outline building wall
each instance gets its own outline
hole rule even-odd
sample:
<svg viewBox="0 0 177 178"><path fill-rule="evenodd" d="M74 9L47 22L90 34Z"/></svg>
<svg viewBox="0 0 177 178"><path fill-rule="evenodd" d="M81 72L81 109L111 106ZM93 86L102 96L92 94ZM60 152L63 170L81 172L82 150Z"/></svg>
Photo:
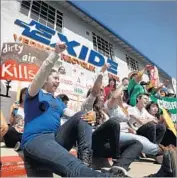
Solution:
<svg viewBox="0 0 177 178"><path fill-rule="evenodd" d="M54 7L58 7L56 8L63 13L63 28L62 33L67 36L67 37L71 42L71 40L75 40L88 47L90 51L92 48L93 50L92 33L93 32L95 33L104 39L110 42L112 40L102 34L91 26L87 24L82 20L77 17L76 15L71 13L72 12L67 11L56 4L56 2L47 2ZM30 18L20 13L20 2L18 1L1 1L1 47L3 42L14 42L13 34L15 33L19 35L21 35L24 29L14 24L14 21L17 19L21 20L27 23L28 23L32 20ZM136 59L136 58L122 49L121 47L116 44L113 43L115 56L115 60L118 64L118 76L120 79L120 81L123 77L127 77L129 72L131 72L128 68L126 60L126 54L130 55L132 58ZM4 100L3 107L8 109L7 104L9 107L9 103ZM13 102L16 98L15 92L11 92L12 98ZM81 46L75 48L77 53L78 55L81 49ZM149 76L145 75L144 74L143 79L143 80L147 81ZM144 67L144 63L140 63L139 66L140 69ZM16 91L18 87L14 83L13 89ZM2 87L5 87L5 83L3 83ZM86 34L86 32L89 32L89 35ZM87 57L86 62L88 58L88 54ZM164 79L160 79L161 81Z"/></svg>
<svg viewBox="0 0 177 178"><path fill-rule="evenodd" d="M63 19L63 34L67 36L69 40L76 40L80 42L82 44L88 47L90 48L88 49L93 49L92 36L92 32L94 32L98 35L102 37L106 40L110 42L112 41L99 32L94 29L89 25L84 22L80 19L74 14L71 14L70 12L63 9L54 2L47 2L54 7L55 7L64 14ZM15 19L19 19L29 23L30 20L31 19L24 15L19 12L20 8L20 2L16 1L2 1L1 4L1 19L2 17L1 26L1 38L1 46L3 42L12 42L13 40L13 32L21 34L24 28L20 28L14 24ZM126 52L119 46L115 44L113 44L114 46L115 60L118 64L118 75L121 79L126 76L130 72L131 72L128 68L125 56L125 54L127 54L131 56L135 59L133 56ZM140 61L139 66L140 69L144 67L144 65ZM81 47L77 47L75 51L79 53ZM148 80L147 74L146 76L145 74L144 79L144 80ZM162 82L165 78L159 78ZM88 35L85 33L87 32L91 33Z"/></svg>

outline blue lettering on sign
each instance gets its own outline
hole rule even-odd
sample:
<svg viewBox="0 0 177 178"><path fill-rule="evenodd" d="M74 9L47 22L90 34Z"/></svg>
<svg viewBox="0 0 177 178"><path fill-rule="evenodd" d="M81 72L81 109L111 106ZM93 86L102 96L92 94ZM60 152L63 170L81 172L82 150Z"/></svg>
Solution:
<svg viewBox="0 0 177 178"><path fill-rule="evenodd" d="M79 43L75 41L68 41L67 37L62 34L58 33L58 35L61 41L66 43L68 53L73 56L76 57L77 57L77 55L74 50L74 47L80 46L80 43Z"/></svg>
<svg viewBox="0 0 177 178"><path fill-rule="evenodd" d="M49 46L54 47L56 43L51 44L51 38L57 33L57 35L61 41L66 43L67 47L67 51L70 55L78 58L84 61L86 60L87 55L89 55L88 58L88 63L89 63L95 66L100 67L104 65L105 63L106 62L110 64L110 68L108 70L109 72L114 74L117 75L117 72L118 64L112 60L108 58L107 61L106 61L104 56L101 54L93 50L90 50L90 54L88 54L89 48L83 45L82 45L81 49L81 50L78 56L77 55L74 48L80 46L81 46L81 44L78 42L74 40L70 41L68 39L65 35L62 34L57 32L56 31L37 22L33 20L28 24L18 19L16 19L14 23L24 28L22 35L26 36L42 43Z"/></svg>
<svg viewBox="0 0 177 178"><path fill-rule="evenodd" d="M43 25L33 20L28 24L24 22L17 19L14 23L24 28L24 32L23 30L22 35L23 35L36 40L36 41L40 41L40 42L45 44L48 45L50 44L50 40L55 33L55 31L54 30Z"/></svg>
<svg viewBox="0 0 177 178"><path fill-rule="evenodd" d="M98 53L95 51L91 50L90 55L88 61L90 63L96 66L99 66L100 67L104 65L105 61L104 57L99 53ZM96 59L99 59L99 61L96 61Z"/></svg>

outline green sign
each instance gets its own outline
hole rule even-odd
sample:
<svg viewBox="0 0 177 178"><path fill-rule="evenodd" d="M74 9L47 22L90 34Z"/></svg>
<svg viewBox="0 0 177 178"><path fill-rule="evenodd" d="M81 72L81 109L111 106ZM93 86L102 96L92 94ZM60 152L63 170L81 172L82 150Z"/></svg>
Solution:
<svg viewBox="0 0 177 178"><path fill-rule="evenodd" d="M155 102L158 103L158 104L160 108L164 108L168 110L171 114L177 114L177 98L173 98L165 97L159 99L152 95L151 95L150 99Z"/></svg>

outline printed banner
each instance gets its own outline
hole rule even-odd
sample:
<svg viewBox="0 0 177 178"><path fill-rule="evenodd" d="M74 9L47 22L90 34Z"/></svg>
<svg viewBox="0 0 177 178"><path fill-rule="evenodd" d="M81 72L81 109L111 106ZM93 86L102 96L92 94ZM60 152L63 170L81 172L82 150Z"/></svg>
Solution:
<svg viewBox="0 0 177 178"><path fill-rule="evenodd" d="M158 70L156 66L150 66L148 69L148 73L149 79L151 82L153 86L158 87L159 85L159 77Z"/></svg>
<svg viewBox="0 0 177 178"><path fill-rule="evenodd" d="M1 55L0 77L1 81L1 94L0 92L1 100L1 109L6 119L9 120L10 114L10 107L15 101L19 99L19 95L20 91L23 87L28 87L30 83L33 79L43 62L48 56L48 51L30 46L20 43L4 43L2 48ZM66 59L66 54L62 54L60 59L56 62L54 67L60 74L60 84L55 94L67 94L70 100L68 107L75 111L79 111L82 102L85 98L85 96L89 88L93 85L95 77L95 73L87 70L77 64L68 63L63 57L64 55Z"/></svg>
<svg viewBox="0 0 177 178"><path fill-rule="evenodd" d="M158 104L160 108L164 108L168 110L171 114L177 114L177 98L172 98L164 97L160 99L156 98L155 96L151 95L150 99L155 102L158 103Z"/></svg>
<svg viewBox="0 0 177 178"><path fill-rule="evenodd" d="M163 111L163 116L168 127L174 134L176 136L177 136L177 132L175 128L175 126L171 118L166 110L167 109L162 109Z"/></svg>

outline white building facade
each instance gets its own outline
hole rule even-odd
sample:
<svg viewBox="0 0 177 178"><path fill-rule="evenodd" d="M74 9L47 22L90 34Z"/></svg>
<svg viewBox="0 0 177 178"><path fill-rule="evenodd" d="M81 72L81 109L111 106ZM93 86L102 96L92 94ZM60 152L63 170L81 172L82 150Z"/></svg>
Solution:
<svg viewBox="0 0 177 178"><path fill-rule="evenodd" d="M81 62L79 64L86 62L83 72L85 72L84 77L80 77L81 83L89 88L94 79L93 66L97 72L105 62L111 63L111 68L108 74L121 81L122 78L127 77L130 72L134 70L141 70L146 64L150 64L154 65L155 64L144 56L124 40L102 24L71 2L61 1L21 1L15 0L17 1L1 1L1 44L8 42L14 42L14 37L17 41L35 46L39 46L42 48L49 48L59 39L69 45L66 54ZM65 64L65 69L71 79L72 75L83 75L77 72L73 73L71 71L71 66L73 65L67 63L62 60L61 63ZM158 67L159 73L160 83L165 79L171 80L171 77ZM19 84L13 83L11 89L14 92L18 90ZM9 99L4 99L3 108L9 107ZM11 96L11 101L16 101L16 95ZM144 74L144 80L149 81L147 74ZM82 100L82 98L86 92L78 94L82 97L78 100ZM20 84L20 87L27 86L27 82L23 84ZM77 64L76 69L83 69ZM79 99L73 95L73 100L77 100ZM8 109L4 114L8 116ZM75 108L76 111L79 107L78 105ZM5 83L2 83L5 89ZM0 91L4 92L2 87ZM106 85L107 80L105 82Z"/></svg>

